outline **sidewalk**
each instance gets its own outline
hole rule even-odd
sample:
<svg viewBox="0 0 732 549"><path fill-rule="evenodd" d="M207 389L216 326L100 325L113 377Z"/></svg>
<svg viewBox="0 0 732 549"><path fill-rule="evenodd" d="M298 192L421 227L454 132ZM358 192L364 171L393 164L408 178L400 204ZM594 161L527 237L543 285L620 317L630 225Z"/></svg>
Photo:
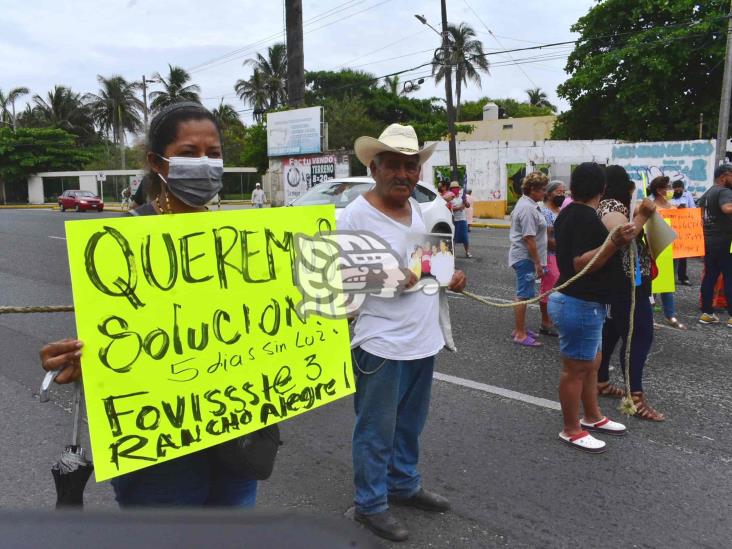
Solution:
<svg viewBox="0 0 732 549"><path fill-rule="evenodd" d="M510 229L510 219L504 219L481 218L474 218L474 222L470 224L471 227L480 228Z"/></svg>

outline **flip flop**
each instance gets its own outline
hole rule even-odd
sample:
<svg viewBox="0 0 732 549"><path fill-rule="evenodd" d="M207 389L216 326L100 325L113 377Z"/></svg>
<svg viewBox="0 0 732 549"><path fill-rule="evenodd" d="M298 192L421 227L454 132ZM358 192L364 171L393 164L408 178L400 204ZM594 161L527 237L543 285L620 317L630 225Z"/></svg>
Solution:
<svg viewBox="0 0 732 549"><path fill-rule="evenodd" d="M597 423L588 423L581 419L580 424L583 429L615 436L622 436L628 433L625 425L613 421L606 417L605 417Z"/></svg>
<svg viewBox="0 0 732 549"><path fill-rule="evenodd" d="M527 329L526 331L527 335L533 338L534 339L538 339L539 337L539 335L531 330ZM510 337L515 338L516 330L513 330Z"/></svg>
<svg viewBox="0 0 732 549"><path fill-rule="evenodd" d="M559 337L558 333L554 327L546 328L542 326L539 331L540 334L552 337Z"/></svg>
<svg viewBox="0 0 732 549"><path fill-rule="evenodd" d="M542 343L539 342L530 335L528 335L523 339L516 339L516 337L513 338L513 341L515 344L530 347L541 347Z"/></svg>
<svg viewBox="0 0 732 549"><path fill-rule="evenodd" d="M573 435L567 435L563 432L558 433L560 440L569 445L579 450L590 453L601 453L606 451L606 443L591 436L589 432L585 431L581 431L579 434Z"/></svg>

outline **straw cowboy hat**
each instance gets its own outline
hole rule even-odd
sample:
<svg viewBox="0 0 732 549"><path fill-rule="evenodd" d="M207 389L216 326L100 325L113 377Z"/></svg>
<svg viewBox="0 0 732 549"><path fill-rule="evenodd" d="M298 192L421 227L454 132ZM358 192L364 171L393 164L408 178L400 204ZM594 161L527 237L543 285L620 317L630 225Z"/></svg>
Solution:
<svg viewBox="0 0 732 549"><path fill-rule="evenodd" d="M452 181L450 184L449 188L451 189L454 188L461 188L461 186L459 182L457 181Z"/></svg>
<svg viewBox="0 0 732 549"><path fill-rule="evenodd" d="M392 124L382 132L378 139L366 136L359 137L355 142L354 147L356 156L365 166L369 166L374 157L378 154L384 152L390 152L407 155L417 155L421 164L431 156L437 144L433 144L420 150L417 136L413 127L408 125Z"/></svg>

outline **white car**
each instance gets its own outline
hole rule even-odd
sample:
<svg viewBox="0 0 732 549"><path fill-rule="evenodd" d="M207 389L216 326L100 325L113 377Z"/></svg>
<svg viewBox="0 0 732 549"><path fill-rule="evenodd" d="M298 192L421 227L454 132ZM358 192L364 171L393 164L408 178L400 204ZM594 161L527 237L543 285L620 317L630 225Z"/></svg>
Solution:
<svg viewBox="0 0 732 549"><path fill-rule="evenodd" d="M372 177L358 177L340 178L328 180L313 187L304 194L291 202L289 206L320 205L334 204L336 208L336 220L344 208L359 196L370 189L376 184ZM453 234L452 214L444 200L430 187L419 180L412 195L419 204L428 231L432 233L438 233Z"/></svg>

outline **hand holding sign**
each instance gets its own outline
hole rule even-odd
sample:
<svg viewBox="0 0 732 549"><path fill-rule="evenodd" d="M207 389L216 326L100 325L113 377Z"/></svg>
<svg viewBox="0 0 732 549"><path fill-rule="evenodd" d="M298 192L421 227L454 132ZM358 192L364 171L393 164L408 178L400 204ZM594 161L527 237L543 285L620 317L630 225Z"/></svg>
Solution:
<svg viewBox="0 0 732 549"><path fill-rule="evenodd" d="M295 284L295 233L316 234L322 218L334 224L333 206L270 210L236 211L67 222L66 231L79 339L84 341L84 381L91 439L99 481L201 450L309 410L353 392L347 321L300 315L296 305L303 297Z"/></svg>

